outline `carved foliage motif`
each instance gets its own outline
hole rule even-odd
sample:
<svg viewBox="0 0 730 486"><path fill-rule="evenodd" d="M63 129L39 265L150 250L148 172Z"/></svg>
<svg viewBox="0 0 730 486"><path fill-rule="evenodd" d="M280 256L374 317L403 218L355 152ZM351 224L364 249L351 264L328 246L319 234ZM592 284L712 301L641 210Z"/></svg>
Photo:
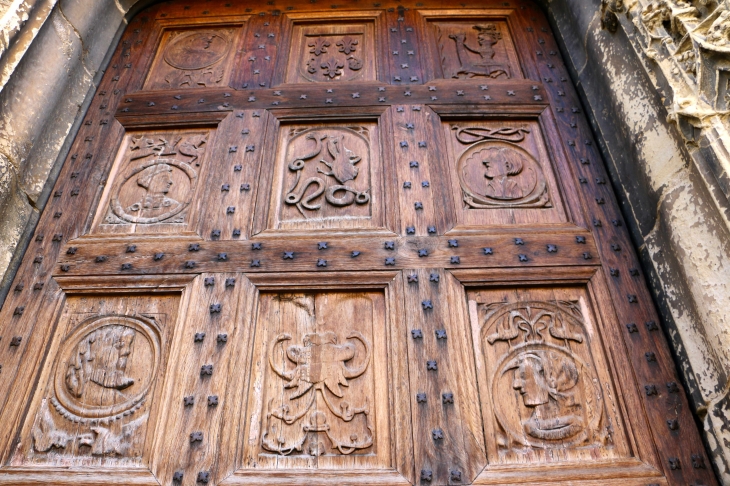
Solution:
<svg viewBox="0 0 730 486"><path fill-rule="evenodd" d="M513 77L508 56L503 39L503 23L485 22L470 25L464 24L438 24L437 33L443 69L445 77L460 78L484 77L505 79Z"/></svg>
<svg viewBox="0 0 730 486"><path fill-rule="evenodd" d="M181 223L185 222L186 210L191 203L197 182L198 172L208 135L201 132L179 136L163 135L144 135L132 136L125 159L111 192L108 212L104 220L104 224L128 224Z"/></svg>
<svg viewBox="0 0 730 486"><path fill-rule="evenodd" d="M539 163L531 154L518 145L531 131L524 127L504 127L493 129L482 127L468 127L452 126L455 137L460 143L470 146L458 157L458 174L463 194L463 201L469 208L532 208L551 207L547 182Z"/></svg>
<svg viewBox="0 0 730 486"><path fill-rule="evenodd" d="M343 216L367 216L370 212L370 170L368 129L364 127L313 129L295 132L290 140L287 151L287 166L284 184L283 200L285 204L284 210L296 207L296 213L285 213L285 219L303 219Z"/></svg>
<svg viewBox="0 0 730 486"><path fill-rule="evenodd" d="M210 30L176 31L170 32L168 42L164 49L162 57L165 65L158 68L164 75L164 81L167 87L176 89L181 88L209 87L222 85L227 68L225 61L232 47L234 29L216 29Z"/></svg>
<svg viewBox="0 0 730 486"><path fill-rule="evenodd" d="M602 391L591 359L587 341L588 337L578 305L572 302L529 302L499 303L480 306L484 321L481 334L484 353L494 365L488 378L491 388L492 409L503 436L498 439L501 451L527 451L532 448L543 449L607 446L611 444L610 428L606 426Z"/></svg>
<svg viewBox="0 0 730 486"><path fill-rule="evenodd" d="M144 407L160 365L161 358L160 329L152 317L111 315L90 318L77 327L63 343L55 369L51 396L44 398L31 433L34 450L38 453L52 452L77 456L130 457L141 455L141 435L137 430L146 425L148 417Z"/></svg>
<svg viewBox="0 0 730 486"><path fill-rule="evenodd" d="M283 294L276 297L282 306L281 315L293 322L282 322L282 329L298 331L298 338L289 332L283 332L274 337L269 344L269 389L271 396L267 399L266 414L261 442L262 451L279 455L301 455L308 456L366 454L373 448L375 431L371 418L371 407L374 402L371 363L371 337L364 335L371 329L355 330L371 325L367 318L372 317L372 303L369 299L356 297L336 300L344 322L323 322L325 316L316 316L320 309L328 307L329 297L301 294ZM330 318L336 318L333 309L321 311ZM356 316L360 322L348 321Z"/></svg>
<svg viewBox="0 0 730 486"><path fill-rule="evenodd" d="M302 74L311 81L340 80L352 79L363 66L363 62L360 53L362 42L362 34L352 34L348 35L329 35L307 36L305 43L309 49L305 53L307 57Z"/></svg>

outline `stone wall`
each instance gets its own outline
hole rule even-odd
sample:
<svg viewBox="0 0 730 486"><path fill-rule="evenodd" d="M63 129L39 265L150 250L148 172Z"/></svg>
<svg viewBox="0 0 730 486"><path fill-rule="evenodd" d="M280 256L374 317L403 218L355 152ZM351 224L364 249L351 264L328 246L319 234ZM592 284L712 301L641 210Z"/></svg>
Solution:
<svg viewBox="0 0 730 486"><path fill-rule="evenodd" d="M730 407L727 377L730 371L730 159L728 124L730 101L730 6L715 0L638 0L543 0L601 146L626 219L630 225L667 332L721 482L730 485ZM0 0L0 273L0 304L4 297L91 96L127 19L147 0Z"/></svg>

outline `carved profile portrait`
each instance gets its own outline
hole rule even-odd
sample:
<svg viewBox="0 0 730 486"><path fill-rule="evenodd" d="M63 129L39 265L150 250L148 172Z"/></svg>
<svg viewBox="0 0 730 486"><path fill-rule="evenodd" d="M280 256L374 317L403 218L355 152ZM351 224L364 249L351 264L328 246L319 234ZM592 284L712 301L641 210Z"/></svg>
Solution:
<svg viewBox="0 0 730 486"><path fill-rule="evenodd" d="M608 433L603 420L603 405L601 389L592 366L583 323L577 308L570 302L525 302L510 304L501 303L483 307L486 319L482 332L485 354L497 360L490 374L492 407L497 421L505 437L501 441L504 448L511 449L529 447L545 449L590 445L605 445Z"/></svg>
<svg viewBox="0 0 730 486"><path fill-rule="evenodd" d="M548 188L544 173L537 160L520 146L506 141L488 140L471 145L460 157L458 166L460 180L463 191L463 199L467 206L473 208L488 208L523 207L527 208L550 207Z"/></svg>

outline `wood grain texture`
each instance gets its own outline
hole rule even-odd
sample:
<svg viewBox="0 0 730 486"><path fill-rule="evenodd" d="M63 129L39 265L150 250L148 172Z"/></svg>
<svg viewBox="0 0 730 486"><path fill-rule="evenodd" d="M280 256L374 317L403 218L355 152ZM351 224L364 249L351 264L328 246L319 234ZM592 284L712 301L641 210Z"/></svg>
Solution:
<svg viewBox="0 0 730 486"><path fill-rule="evenodd" d="M218 0L201 3L175 0L143 10L130 21L89 108L0 315L0 484L464 484L707 485L716 484L600 156L543 14L531 2L491 0L462 4L440 1L321 4L312 0L258 3ZM56 408L42 408L61 389L83 401L79 418L119 404L117 397L153 380L155 384L147 421L131 431L138 409L118 420L64 426ZM168 357L158 375L138 373L151 354L143 335L150 311L167 315L158 345ZM119 321L87 330L105 312Z"/></svg>

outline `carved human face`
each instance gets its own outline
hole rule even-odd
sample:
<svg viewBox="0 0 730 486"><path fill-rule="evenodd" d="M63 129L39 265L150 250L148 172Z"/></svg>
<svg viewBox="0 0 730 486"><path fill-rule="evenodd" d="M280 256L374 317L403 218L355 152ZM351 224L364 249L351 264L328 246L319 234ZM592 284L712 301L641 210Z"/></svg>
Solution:
<svg viewBox="0 0 730 486"><path fill-rule="evenodd" d="M510 163L506 160L502 158L495 160L485 160L482 162L486 168L485 177L489 179L505 176L511 168Z"/></svg>
<svg viewBox="0 0 730 486"><path fill-rule="evenodd" d="M165 171L160 172L153 177L149 187L149 192L152 194L168 194L173 183L170 171L165 170Z"/></svg>
<svg viewBox="0 0 730 486"><path fill-rule="evenodd" d="M513 388L519 391L522 396L524 404L529 407L533 407L547 403L549 399L548 388L545 380L543 367L538 359L534 357L528 356L521 359L519 367L515 369L514 379L512 384Z"/></svg>

